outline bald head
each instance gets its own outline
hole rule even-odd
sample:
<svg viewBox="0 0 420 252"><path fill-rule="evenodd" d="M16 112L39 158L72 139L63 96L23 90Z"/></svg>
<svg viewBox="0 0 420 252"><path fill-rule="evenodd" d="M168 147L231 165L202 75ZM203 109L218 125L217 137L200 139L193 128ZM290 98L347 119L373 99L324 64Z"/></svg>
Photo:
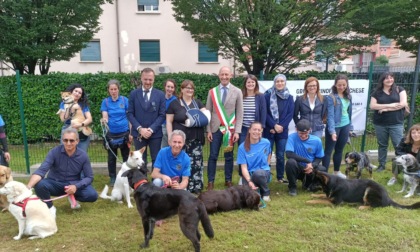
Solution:
<svg viewBox="0 0 420 252"><path fill-rule="evenodd" d="M225 66L223 66L219 71L219 78L220 82L223 86L227 86L230 82L230 80L232 77L232 73L229 67Z"/></svg>

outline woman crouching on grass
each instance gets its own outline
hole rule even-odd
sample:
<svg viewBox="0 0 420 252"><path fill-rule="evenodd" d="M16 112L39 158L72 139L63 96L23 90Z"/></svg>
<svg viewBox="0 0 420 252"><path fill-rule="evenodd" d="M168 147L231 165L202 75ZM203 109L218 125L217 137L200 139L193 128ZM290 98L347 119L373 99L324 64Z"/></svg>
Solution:
<svg viewBox="0 0 420 252"><path fill-rule="evenodd" d="M261 122L253 122L250 126L244 143L239 146L237 157L237 164L241 166L242 176L242 184L247 184L254 190L258 188L260 189L260 193L264 201L270 201L270 191L268 185L271 180L269 161L271 157L271 149L269 140L262 137L263 128Z"/></svg>

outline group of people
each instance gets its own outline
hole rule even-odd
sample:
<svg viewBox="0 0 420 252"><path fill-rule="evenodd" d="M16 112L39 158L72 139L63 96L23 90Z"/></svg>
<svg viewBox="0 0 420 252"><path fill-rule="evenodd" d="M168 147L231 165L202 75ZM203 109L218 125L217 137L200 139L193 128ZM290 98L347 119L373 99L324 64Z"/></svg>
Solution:
<svg viewBox="0 0 420 252"><path fill-rule="evenodd" d="M194 96L196 87L191 80L183 80L177 96L175 80L169 79L164 83L164 92L154 88L155 72L147 67L141 73L141 86L131 92L128 98L120 94L120 83L116 80L110 80L107 85L109 96L103 100L100 109L102 114L101 123L106 129L105 141L108 153L108 168L111 186L115 183L117 154L119 148L123 161L127 160L132 142L137 150L147 146L150 153L153 183L157 186L164 186L199 193L204 189L203 166L203 148L206 138L210 145L210 154L208 160L208 173L207 190L213 190L219 153L223 148L225 186L231 187L234 164L234 144L238 143L237 163L239 167L240 182L258 190L265 201L270 201L269 183L272 179L270 160L275 145L276 169L276 182L288 184L289 195L297 196L296 180L302 180L304 189L310 187L313 169L328 172L331 155L335 174L345 178L340 169L344 148L353 129L351 121L352 111L352 100L347 75L337 74L329 95L321 95L318 78L310 77L304 82L304 93L294 100L287 87L287 77L281 73L274 77L273 86L262 94L257 79L254 75L245 75L242 90L231 83L232 73L229 67L222 67L218 74L220 83L209 91L205 105ZM34 188L38 196L44 199L65 194L74 194L77 200L83 202L95 202L98 195L92 186L93 174L87 151L90 138L79 132L79 128L91 125L92 119L84 88L79 84L73 84L67 89L82 109L85 119L81 122L73 122L66 110L64 104L60 104L60 118L64 123L61 138L62 145L52 149L38 170L33 173L28 183L28 188ZM420 159L420 124L414 125L403 139L403 123L407 97L405 90L395 85L391 73L386 73L380 79L378 87L372 95L370 107L375 110L374 121L379 147L379 172L385 167L388 140L390 136L398 155L409 153ZM211 114L207 126L192 126L188 122L188 110L198 110ZM2 121L0 116L0 134L6 159L11 159L4 144ZM400 167L393 165L393 177L388 184L394 184ZM289 135L288 128L292 118L296 126L296 132ZM52 202L48 202L51 212L56 213ZM320 138L325 134L325 152ZM147 150L142 157L147 162ZM81 207L76 203L75 208Z"/></svg>

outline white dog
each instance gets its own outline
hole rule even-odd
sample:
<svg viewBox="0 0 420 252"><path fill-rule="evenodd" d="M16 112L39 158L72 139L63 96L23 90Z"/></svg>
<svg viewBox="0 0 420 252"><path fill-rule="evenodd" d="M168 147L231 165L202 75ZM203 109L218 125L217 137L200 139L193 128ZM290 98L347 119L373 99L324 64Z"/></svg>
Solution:
<svg viewBox="0 0 420 252"><path fill-rule="evenodd" d="M0 194L6 195L9 203L8 211L18 220L19 232L17 236L13 237L13 239L17 240L21 239L22 235L26 235L30 236L29 239L44 238L52 235L57 232L57 227L55 219L49 210L47 205L38 198L32 195L32 191L27 188L23 183L16 181L7 182L4 187L0 189Z"/></svg>
<svg viewBox="0 0 420 252"><path fill-rule="evenodd" d="M396 163L402 166L403 166L404 180L402 190L397 192L397 193L401 193L405 191L407 187L407 183L408 184L410 185L410 189L407 195L403 196L406 198L413 196L419 183L419 179L414 175L418 174L419 169L420 171L420 166L417 160L414 156L410 154L405 154L407 155L402 155L397 157L395 160Z"/></svg>
<svg viewBox="0 0 420 252"><path fill-rule="evenodd" d="M105 199L109 199L112 201L117 201L121 204L124 197L127 203L128 208L133 208L130 197L130 193L132 192L132 188L129 186L128 182L127 177L120 176L126 171L132 169L136 169L141 166L142 166L144 162L142 158L143 153L145 150L145 146L143 148L137 151L132 151L129 156L126 162L123 163L119 172L118 172L114 186L111 192L111 196L107 195L108 191L108 187L106 184L100 196L101 198Z"/></svg>

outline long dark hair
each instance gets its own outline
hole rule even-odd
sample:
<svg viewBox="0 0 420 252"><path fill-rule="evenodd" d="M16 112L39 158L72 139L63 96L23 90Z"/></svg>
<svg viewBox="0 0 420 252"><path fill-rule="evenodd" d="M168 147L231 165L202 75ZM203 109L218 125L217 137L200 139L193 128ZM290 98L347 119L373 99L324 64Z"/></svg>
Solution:
<svg viewBox="0 0 420 252"><path fill-rule="evenodd" d="M78 99L78 103L82 108L83 109L89 105L87 97L85 90L82 86L82 85L78 83L74 83L67 87L68 88L64 91L70 92L72 93L74 89L79 88L82 90L82 94L79 100Z"/></svg>
<svg viewBox="0 0 420 252"><path fill-rule="evenodd" d="M394 74L390 72L385 72L379 77L378 82L376 89L376 91L380 91L383 90L384 84L383 85L384 80L388 78L390 76L394 78ZM395 80L391 87L390 92L392 92L396 91L396 87Z"/></svg>
<svg viewBox="0 0 420 252"><path fill-rule="evenodd" d="M253 121L255 122L252 122L248 130L245 141L244 142L244 147L247 153L248 152L250 151L250 143L251 145L250 138L250 134L249 130L255 125L260 125L262 129L263 128L261 123L257 121Z"/></svg>
<svg viewBox="0 0 420 252"><path fill-rule="evenodd" d="M349 85L349 81L347 76L343 74L338 74L335 78L334 84L331 89L333 94L338 94L337 88L336 85L339 80L345 80L347 84L347 88L346 89L343 93L343 97L350 100L351 98Z"/></svg>
<svg viewBox="0 0 420 252"><path fill-rule="evenodd" d="M248 79L255 81L256 85L254 89L254 91L255 95L260 94L259 89L259 85L258 80L255 75L249 74L244 77L242 92L244 98L248 96L248 92L246 87L246 83Z"/></svg>

